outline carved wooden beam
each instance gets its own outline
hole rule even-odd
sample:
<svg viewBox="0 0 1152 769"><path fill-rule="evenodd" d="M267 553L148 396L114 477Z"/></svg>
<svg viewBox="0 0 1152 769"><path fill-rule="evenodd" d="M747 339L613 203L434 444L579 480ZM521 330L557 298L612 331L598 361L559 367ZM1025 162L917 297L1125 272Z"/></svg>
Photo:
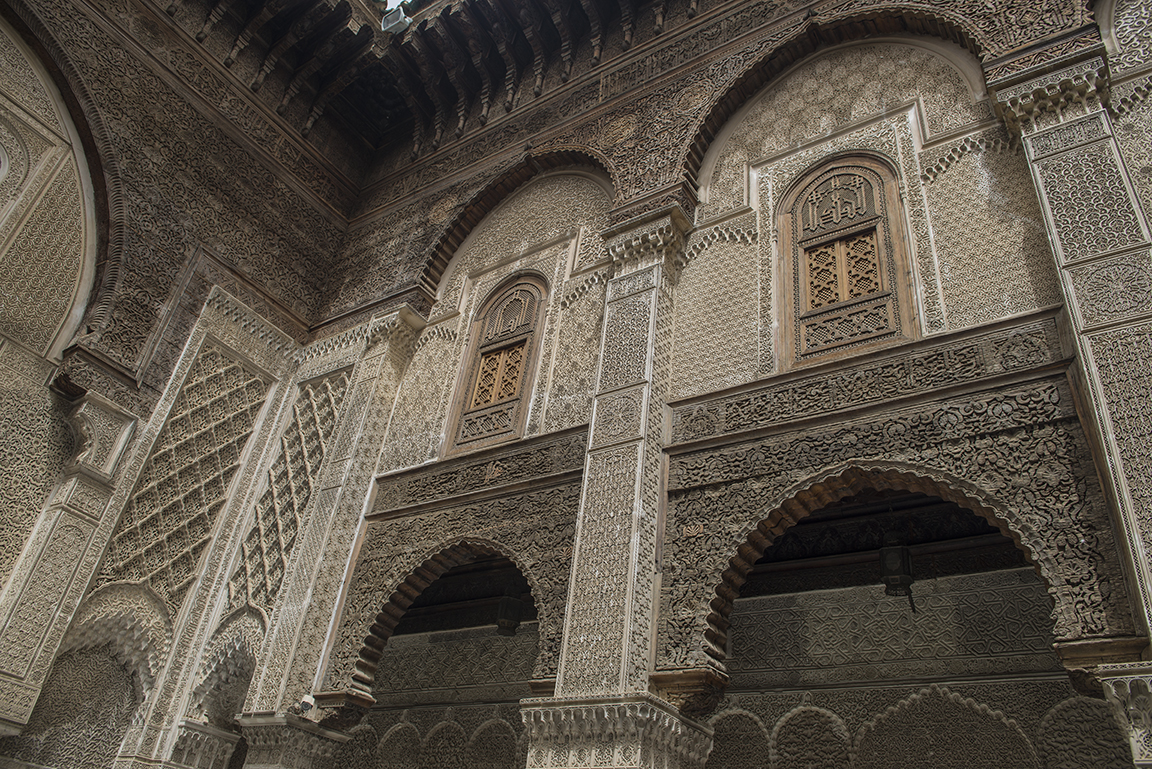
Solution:
<svg viewBox="0 0 1152 769"><path fill-rule="evenodd" d="M487 23L493 40L504 64L504 80L505 96L504 105L506 112L512 109L520 75L520 67L516 54L517 40L513 24L498 4L482 0L474 5L470 4L466 7L470 8L478 18L482 17Z"/></svg>
<svg viewBox="0 0 1152 769"><path fill-rule="evenodd" d="M592 59L593 63L599 63L602 54L604 30L604 22L603 11L597 0L580 0L581 5L588 20L590 29L590 41L592 48Z"/></svg>
<svg viewBox="0 0 1152 769"><path fill-rule="evenodd" d="M410 153L413 160L419 155L424 135L431 125L431 114L421 96L422 90L419 79L413 71L410 64L400 48L399 37L395 37L380 62L391 77L394 84L407 105L413 117L413 145Z"/></svg>
<svg viewBox="0 0 1152 769"><path fill-rule="evenodd" d="M571 73L573 52L575 48L575 37L573 27L569 13L571 6L564 0L541 0L560 39L560 53L562 65L560 76L562 82L567 82Z"/></svg>
<svg viewBox="0 0 1152 769"><path fill-rule="evenodd" d="M326 23L306 48L310 55L297 65L295 72L276 110L280 114L284 114L289 103L299 92L309 78L321 69L338 49L348 42L348 39L357 35L363 25L359 21L351 20L351 10L347 3L341 2L330 15L331 23Z"/></svg>
<svg viewBox="0 0 1152 769"><path fill-rule="evenodd" d="M279 39L273 42L265 56L259 71L250 86L253 91L259 91L267 77L275 68L287 51L320 24L329 13L330 8L319 0L308 0L297 8L301 11L296 19Z"/></svg>
<svg viewBox="0 0 1152 769"><path fill-rule="evenodd" d="M544 36L544 20L542 15L535 7L531 0L521 0L519 4L514 4L520 27L531 47L533 54L533 67L534 77L533 92L536 97L542 93L548 46Z"/></svg>
<svg viewBox="0 0 1152 769"><path fill-rule="evenodd" d="M251 42L256 33L274 17L283 11L292 4L292 0L269 0L266 2L260 3L255 13L251 15L235 38L229 54L224 58L223 63L226 67L231 67L239 55Z"/></svg>
<svg viewBox="0 0 1152 769"><path fill-rule="evenodd" d="M417 64L417 71L421 73L425 89L431 97L435 108L434 134L431 144L433 149L439 148L449 115L453 110L453 100L448 97L444 83L447 77L439 58L433 50L426 36L427 20L410 30L405 39L405 49Z"/></svg>
<svg viewBox="0 0 1152 769"><path fill-rule="evenodd" d="M431 43L440 53L440 61L455 92L455 104L457 116L456 138L462 135L472 99L479 89L479 75L471 67L471 57L461 43L455 37L445 21L439 17L430 20L426 28L427 37Z"/></svg>
<svg viewBox="0 0 1152 769"><path fill-rule="evenodd" d="M361 31L368 33L360 36L367 38L366 42L358 48L326 78L326 84L318 92L309 111L308 117L301 131L302 135L307 136L315 123L323 114L329 102L352 83L369 67L379 61L380 57L378 41L366 25Z"/></svg>
<svg viewBox="0 0 1152 769"><path fill-rule="evenodd" d="M493 71L493 40L484 30L486 25L481 23L471 5L463 2L456 4L449 15L441 17L450 22L457 38L463 40L472 61L473 67L480 78L480 91L479 95L481 109L478 118L481 125L486 124L493 92L493 82L501 74L497 71Z"/></svg>
<svg viewBox="0 0 1152 769"><path fill-rule="evenodd" d="M619 4L621 16L621 23L623 30L623 47L625 50L629 49L632 43L635 29L636 11L636 4L635 0L619 0Z"/></svg>

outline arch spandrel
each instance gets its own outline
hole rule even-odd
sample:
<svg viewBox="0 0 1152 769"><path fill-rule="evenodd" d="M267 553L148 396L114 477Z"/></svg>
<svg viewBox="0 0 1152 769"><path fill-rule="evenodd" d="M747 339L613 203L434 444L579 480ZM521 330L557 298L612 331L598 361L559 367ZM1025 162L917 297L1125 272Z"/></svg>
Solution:
<svg viewBox="0 0 1152 769"><path fill-rule="evenodd" d="M1114 534L1083 433L1072 418L1053 419L1068 391L1055 383L1034 390L898 412L881 422L850 424L838 429L762 441L729 450L704 451L682 464L672 459L664 596L657 668L665 670L723 665L729 614L750 567L779 535L808 514L866 487L920 492L944 498L981 515L1017 543L1040 573L1054 602L1053 623L1057 642L1110 638L1130 638L1142 632L1135 627ZM705 535L688 536L702 524ZM829 462L838 453L845 458Z"/></svg>

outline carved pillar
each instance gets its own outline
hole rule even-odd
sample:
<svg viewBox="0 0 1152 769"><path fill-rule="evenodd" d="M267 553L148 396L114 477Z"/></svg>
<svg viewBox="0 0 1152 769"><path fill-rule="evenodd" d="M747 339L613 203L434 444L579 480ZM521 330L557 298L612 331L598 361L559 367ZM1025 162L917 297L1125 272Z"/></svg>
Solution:
<svg viewBox="0 0 1152 769"><path fill-rule="evenodd" d="M245 704L245 712L302 712L301 703L323 685L317 680L323 665L332 616L340 613L339 595L345 575L342 568L352 551L375 467L373 462L363 460L379 450L403 374L413 354L416 338L425 321L406 306L372 322L361 360L357 363L340 428L316 491L312 514L302 529L256 665L256 673ZM312 718L340 719L330 711L369 703L352 696L351 702L322 700L322 707L307 713Z"/></svg>
<svg viewBox="0 0 1152 769"><path fill-rule="evenodd" d="M41 515L5 589L0 596L0 734L17 734L28 722L53 659L102 554L104 543L96 531L112 512L108 510L116 474L136 426L137 418L100 395L88 393L76 400L68 418L75 437L75 452Z"/></svg>
<svg viewBox="0 0 1152 769"><path fill-rule="evenodd" d="M711 743L711 731L681 716L671 705L648 693L658 571L657 551L662 521L662 477L663 412L670 362L672 289L682 262L683 233L688 224L678 208L661 216L630 223L606 235L616 275L609 281L597 387L576 534L571 581L555 698L523 700L523 716L529 731L529 767L702 767Z"/></svg>
<svg viewBox="0 0 1152 769"><path fill-rule="evenodd" d="M1096 669L1096 673L1103 687L1106 698L1114 707L1118 719L1127 730L1135 766L1139 769L1152 768L1152 663L1147 662L1103 665Z"/></svg>
<svg viewBox="0 0 1152 769"><path fill-rule="evenodd" d="M313 722L293 715L249 714L239 719L248 747L248 751L244 765L247 769L278 769L285 767L304 769L323 765L326 760L331 758L337 748L350 739L348 735L322 727Z"/></svg>
<svg viewBox="0 0 1152 769"><path fill-rule="evenodd" d="M178 735L170 759L163 765L177 769L227 769L229 761L240 738L240 734L223 730L202 722L187 719L180 724Z"/></svg>
<svg viewBox="0 0 1152 769"><path fill-rule="evenodd" d="M1152 425L1147 418L1148 396L1152 389L1152 308L1148 288L1152 275L1149 230L1122 158L1106 103L1108 96L1107 74L1099 43L1067 60L1055 60L1036 65L1022 73L989 82L1000 114L1009 128L1021 137L1045 217L1079 360L1073 376L1089 407L1088 421L1103 460L1099 468L1114 502L1127 553L1126 563L1134 594L1140 597L1137 615L1145 635L1152 615L1152 595L1148 548L1152 538L1152 456L1148 451ZM1088 663L1121 661L1104 649L1102 654L1086 656ZM1140 648L1131 648L1121 657L1128 660L1139 658ZM1083 653L1077 650L1064 664L1074 668ZM1014 68L1000 64L994 72Z"/></svg>

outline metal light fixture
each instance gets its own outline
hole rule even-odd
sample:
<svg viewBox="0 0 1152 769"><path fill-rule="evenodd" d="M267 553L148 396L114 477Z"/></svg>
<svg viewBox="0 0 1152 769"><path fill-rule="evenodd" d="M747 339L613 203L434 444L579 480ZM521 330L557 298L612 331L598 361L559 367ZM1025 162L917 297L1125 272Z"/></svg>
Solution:
<svg viewBox="0 0 1152 769"><path fill-rule="evenodd" d="M880 562L881 580L885 586L885 593L890 596L907 596L912 612L917 612L912 597L911 586L913 582L911 551L896 534L886 534L884 538L884 545L880 550Z"/></svg>

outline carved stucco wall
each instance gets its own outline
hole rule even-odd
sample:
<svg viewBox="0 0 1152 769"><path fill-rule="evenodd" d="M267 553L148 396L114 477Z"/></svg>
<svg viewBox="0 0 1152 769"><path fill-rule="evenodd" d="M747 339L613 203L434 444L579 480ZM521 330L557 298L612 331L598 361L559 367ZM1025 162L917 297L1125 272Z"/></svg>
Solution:
<svg viewBox="0 0 1152 769"><path fill-rule="evenodd" d="M839 463L879 463L884 469L862 475L859 482L887 484L885 472L897 472L891 487L916 490L917 478L936 477L931 494L959 494L982 508L1029 550L1055 602L1052 618L1057 639L1132 634L1133 625L1122 568L1084 434L1077 421L1067 384L1044 380L1003 392L972 393L958 399L891 411L879 422L851 421L818 431L805 431L677 457L669 468L669 505L658 661L659 668L688 667L725 652L711 645L722 642L723 633L706 619L733 556L759 525L768 531L785 512L766 513L822 477L831 485L850 484L853 470L831 469ZM740 412L746 417L758 410L746 402ZM1031 473L1021 484L1021 470Z"/></svg>
<svg viewBox="0 0 1152 769"><path fill-rule="evenodd" d="M374 711L350 732L352 739L338 750L331 760L318 765L324 769L453 769L464 766L480 769L514 769L525 764L527 749L518 703Z"/></svg>
<svg viewBox="0 0 1152 769"><path fill-rule="evenodd" d="M125 30L100 24L69 4L47 0L28 4L29 11L70 57L68 64L84 88L85 110L99 123L102 160L111 180L109 262L118 266L107 272L85 319L85 343L133 373L144 372L143 403L150 409L171 373L206 290L188 308L181 303L181 292L194 288L193 274L218 273L208 281L242 284L247 278L262 287L250 304L292 333L317 310L320 295L317 266L340 239L343 225L249 155L219 127L205 119L174 86L173 72L185 72L191 77L207 77L187 53L143 19L129 2L107 10L111 17L141 39L168 69L158 70L125 48L119 37ZM92 369L74 374L109 387ZM231 287L237 295L251 287ZM177 319L165 327L168 314Z"/></svg>
<svg viewBox="0 0 1152 769"><path fill-rule="evenodd" d="M716 731L715 746L708 760L707 769L724 769L760 765L777 769L871 767L890 769L930 767L997 769L1062 769L1085 765L1116 769L1133 766L1127 740L1107 702L1075 695L1065 678L1044 679L878 688L817 690L769 694L747 691L729 693L710 722Z"/></svg>
<svg viewBox="0 0 1152 769"><path fill-rule="evenodd" d="M963 73L938 52L898 42L841 48L810 59L751 99L720 134L702 169L703 200L696 217L705 227L692 235L676 304L676 347L673 397L694 396L779 371L780 318L785 309L776 295L780 288L776 203L803 170L838 152L869 150L885 156L898 168L912 249L919 326L928 333L967 327L1061 302L1036 196L1022 154L1009 148L1004 130L990 127L991 110L986 98L973 94L972 72ZM962 61L968 55L956 49L947 54ZM966 236L974 227L982 233L979 239ZM719 337L732 343L716 350ZM716 297L717 286L724 286L724 298ZM755 212L739 214L749 204Z"/></svg>
<svg viewBox="0 0 1152 769"><path fill-rule="evenodd" d="M601 182L579 174L562 174L535 179L507 200L475 229L447 270L428 326L423 332L399 393L394 415L381 452L379 470L383 472L411 466L436 458L449 416L448 411L467 341L467 331L478 307L501 281L519 270L533 270L549 279L549 296L540 354L525 436L539 434L544 424L550 432L589 421L595 360L599 348L601 300L604 282L599 276L608 257L599 234L605 227L610 198Z"/></svg>
<svg viewBox="0 0 1152 769"><path fill-rule="evenodd" d="M0 20L0 286L0 465L6 469L6 481L0 487L0 514L6 523L0 532L0 587L5 582L73 445L65 420L66 404L45 388L53 369L50 362L74 329L91 279L95 244L91 191L86 179L81 150L58 93L43 68L10 25Z"/></svg>
<svg viewBox="0 0 1152 769"><path fill-rule="evenodd" d="M0 739L0 754L37 766L103 769L111 764L128 725L142 698L138 683L124 664L114 656L112 647L80 649L63 654L56 661L28 725L20 736Z"/></svg>

